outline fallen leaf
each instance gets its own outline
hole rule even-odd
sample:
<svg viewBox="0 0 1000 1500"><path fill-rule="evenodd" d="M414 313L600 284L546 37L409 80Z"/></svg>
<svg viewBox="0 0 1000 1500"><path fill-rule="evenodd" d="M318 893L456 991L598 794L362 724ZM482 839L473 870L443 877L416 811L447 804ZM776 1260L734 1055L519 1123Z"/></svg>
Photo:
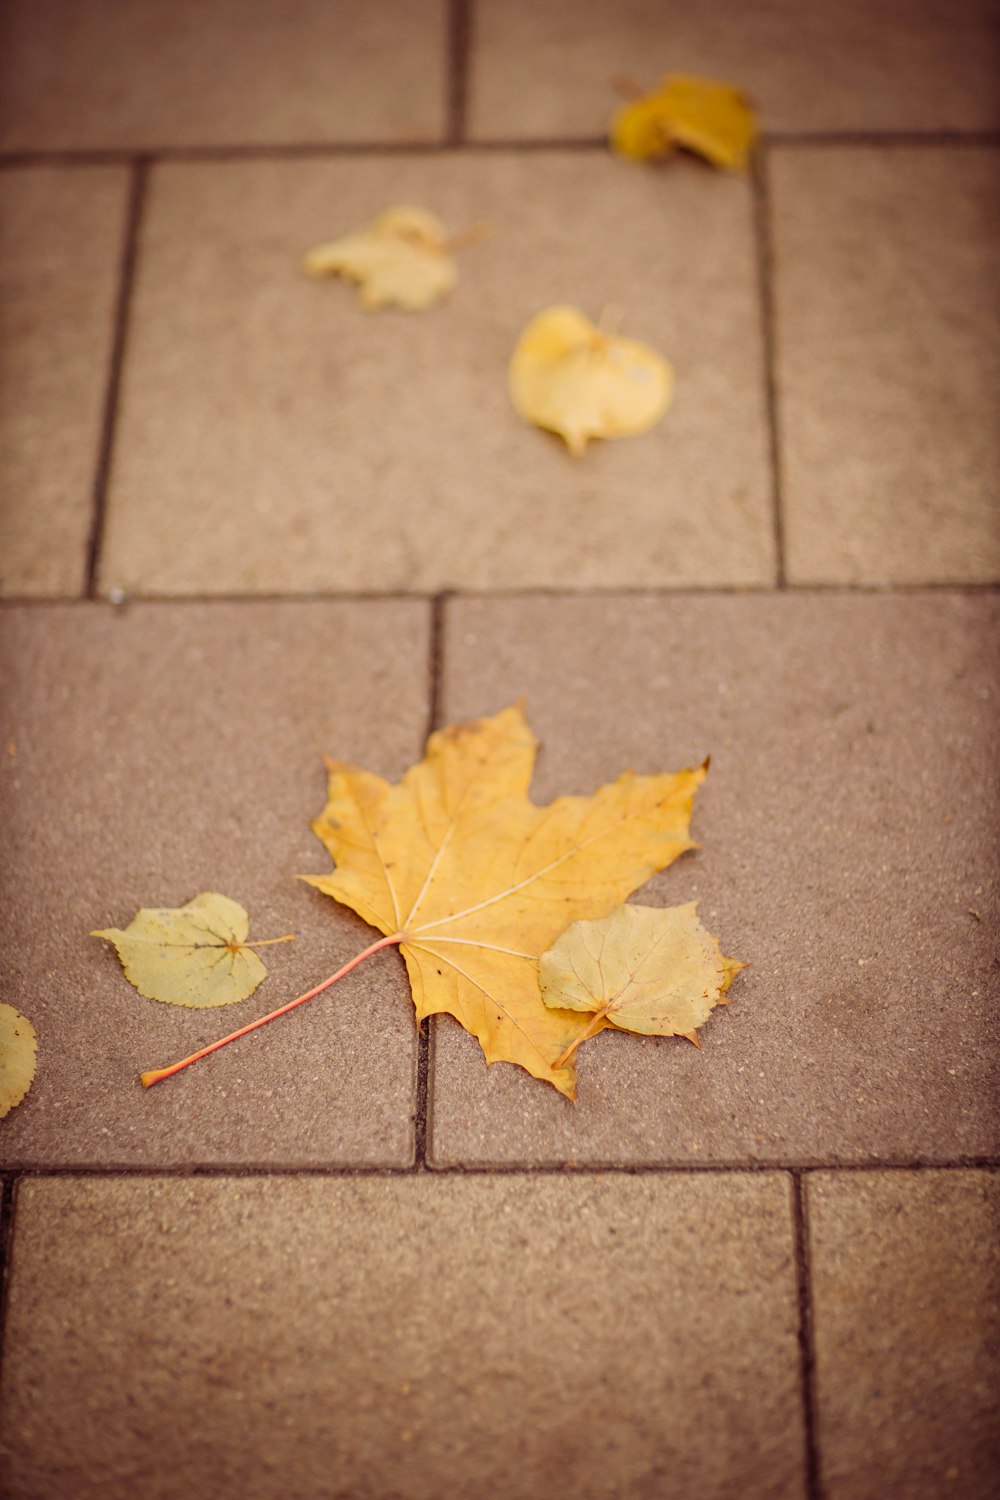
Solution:
<svg viewBox="0 0 1000 1500"><path fill-rule="evenodd" d="M681 1035L700 1046L696 1032L715 1005L726 1003L725 992L744 964L722 954L716 939L700 924L694 903L663 909L624 904L602 920L574 922L541 958L539 968L540 991L546 1006L592 1013L592 1020L557 1062L562 1062L587 1038L608 1027L651 1035Z"/></svg>
<svg viewBox="0 0 1000 1500"><path fill-rule="evenodd" d="M448 1012L478 1039L488 1062L512 1061L572 1098L576 1079L572 1064L555 1065L558 1058L588 1025L588 1018L571 1010L557 1012L543 1005L538 982L538 958L575 919L603 917L655 873L694 846L689 836L690 806L707 767L645 777L628 771L590 796L566 796L540 808L528 799L537 743L518 706L488 718L443 729L429 738L425 757L396 784L343 762L329 762L328 805L312 826L337 865L331 875L302 877L315 887L355 911L391 941L398 941L406 964L418 1020Z"/></svg>
<svg viewBox="0 0 1000 1500"><path fill-rule="evenodd" d="M618 108L611 121L611 144L621 154L639 160L664 157L680 146L698 153L717 166L730 171L746 172L751 148L758 134L755 116L743 93L724 82L683 75L667 75L655 90Z"/></svg>
<svg viewBox="0 0 1000 1500"><path fill-rule="evenodd" d="M525 328L510 360L509 389L514 408L524 419L562 436L573 456L583 454L588 439L631 436L646 432L659 422L669 407L673 388L673 368L655 352L639 343L603 332L575 307L559 306L540 312Z"/></svg>
<svg viewBox="0 0 1000 1500"><path fill-rule="evenodd" d="M23 1100L34 1078L36 1066L37 1044L34 1028L29 1020L8 1004L0 1004L0 1118L4 1117Z"/></svg>
<svg viewBox="0 0 1000 1500"><path fill-rule="evenodd" d="M202 893L180 908L141 909L125 930L114 928L90 933L114 943L128 980L147 998L192 1008L205 1008L226 1005L245 999L254 992L266 975L266 968L252 948L292 940L285 937L248 943L249 917L243 906L219 893Z"/></svg>
<svg viewBox="0 0 1000 1500"><path fill-rule="evenodd" d="M311 251L302 263L306 272L315 277L340 275L360 283L359 301L368 309L394 305L413 311L428 309L455 286L459 275L450 251L451 245L445 226L433 212L417 207L393 207L383 212L368 225Z"/></svg>

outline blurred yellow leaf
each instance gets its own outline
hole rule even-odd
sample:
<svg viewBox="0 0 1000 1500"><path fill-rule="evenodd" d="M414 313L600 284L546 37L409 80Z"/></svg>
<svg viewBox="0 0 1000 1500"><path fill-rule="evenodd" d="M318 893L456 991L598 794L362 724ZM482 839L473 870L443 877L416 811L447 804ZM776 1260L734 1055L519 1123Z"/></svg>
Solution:
<svg viewBox="0 0 1000 1500"><path fill-rule="evenodd" d="M572 455L583 454L588 440L643 434L660 421L670 405L673 388L673 369L662 357L640 343L604 333L576 308L561 305L539 313L523 331L509 365L509 392L518 415L563 437Z"/></svg>
<svg viewBox="0 0 1000 1500"><path fill-rule="evenodd" d="M458 278L447 230L437 215L421 207L401 206L387 209L366 226L310 251L303 263L304 270L314 278L339 275L360 283L360 302L369 309L395 305L409 311L425 310L454 288Z"/></svg>
<svg viewBox="0 0 1000 1500"><path fill-rule="evenodd" d="M0 1004L0 1118L4 1117L25 1098L35 1075L37 1046L34 1029L30 1021L9 1004Z"/></svg>
<svg viewBox="0 0 1000 1500"><path fill-rule="evenodd" d="M654 91L620 107L611 120L611 144L620 154L640 160L666 156L678 146L694 151L722 169L741 172L747 169L750 150L758 131L754 114L744 95L738 89L719 81L683 75L667 75Z"/></svg>
<svg viewBox="0 0 1000 1500"><path fill-rule="evenodd" d="M266 976L266 968L252 948L290 940L285 937L248 944L249 918L242 905L218 893L202 893L180 908L140 909L127 928L99 930L90 934L113 942L128 979L144 997L192 1008L206 1008L234 1003L250 996Z"/></svg>
<svg viewBox="0 0 1000 1500"><path fill-rule="evenodd" d="M553 1066L559 1067L585 1039L608 1027L646 1034L683 1036L700 1046L695 1029L705 1021L713 1007L723 1002L732 979L746 965L723 955L715 938L700 924L694 903L663 909L624 904L600 920L574 922L540 958L539 976L542 999L552 1009L593 1012L593 1020Z"/></svg>

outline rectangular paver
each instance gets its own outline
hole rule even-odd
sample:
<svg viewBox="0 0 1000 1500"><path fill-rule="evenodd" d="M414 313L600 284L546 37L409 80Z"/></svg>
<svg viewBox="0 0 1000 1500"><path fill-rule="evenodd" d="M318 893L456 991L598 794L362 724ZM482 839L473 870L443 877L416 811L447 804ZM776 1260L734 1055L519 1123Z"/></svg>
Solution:
<svg viewBox="0 0 1000 1500"><path fill-rule="evenodd" d="M7 595L77 595L83 587L93 504L93 492L113 330L113 316L124 231L127 172L116 167L7 168L0 173L0 593Z"/></svg>
<svg viewBox="0 0 1000 1500"><path fill-rule="evenodd" d="M0 947L0 997L32 1019L40 1042L37 1078L27 1099L4 1121L0 1150L5 1165L406 1164L412 1159L416 1042L412 1008L398 955L380 955L326 995L147 1092L137 1082L140 1070L165 1066L307 990L369 943L365 924L295 878L296 873L329 871L329 858L308 828L325 803L324 753L352 759L394 778L421 752L428 711L428 608L419 602L289 603L8 608L0 614L3 662L0 798L6 838L0 880L5 939ZM92 929L126 925L140 906L181 905L199 892L216 890L240 902L250 913L252 939L297 934L296 942L262 950L269 976L253 997L225 1009L193 1010L144 999L127 983L111 946L87 935Z"/></svg>
<svg viewBox="0 0 1000 1500"><path fill-rule="evenodd" d="M667 72L709 75L735 82L753 96L767 130L795 131L991 129L1000 124L996 90L995 13L989 0L893 0L848 0L829 6L782 0L756 6L721 0L709 7L666 5L660 0L621 0L613 6L590 0L482 0L475 8L470 115L473 136L505 138L599 135L619 100L611 84L616 77L629 77L645 87Z"/></svg>
<svg viewBox="0 0 1000 1500"><path fill-rule="evenodd" d="M972 148L775 151L772 160L779 414L788 574L793 581L849 583L993 582L1000 578L1000 354L1000 315L996 247L1000 216L1000 151Z"/></svg>
<svg viewBox="0 0 1000 1500"><path fill-rule="evenodd" d="M904 1500L931 1500L950 1494L966 1500L992 1500L996 1493L1000 1415L1000 1184L995 1174L977 1171L819 1175L809 1177L808 1199L816 1357L815 1376L823 1493L831 1500L868 1500L877 1494Z"/></svg>
<svg viewBox="0 0 1000 1500"><path fill-rule="evenodd" d="M949 1160L997 1152L997 967L994 954L1000 904L996 865L998 600L993 596L941 592L899 597L813 593L732 597L457 600L447 610L443 715L448 722L470 718L525 695L529 719L543 744L534 800L588 792L630 767L641 772L675 770L712 756L711 772L694 805L693 835L701 845L633 898L657 906L698 900L700 914L727 952L751 964L702 1030L703 1051L680 1039L641 1038L607 1031L580 1048L577 1104L507 1064L486 1070L478 1044L445 1017L435 1025L431 1155L435 1164Z"/></svg>
<svg viewBox="0 0 1000 1500"><path fill-rule="evenodd" d="M435 140L443 129L445 6L442 0L385 0L371 8L302 0L276 6L268 0L172 0L168 6L157 0L97 0L82 8L68 0L17 0L5 7L0 32L0 144L8 150L124 148L330 142Z"/></svg>
<svg viewBox="0 0 1000 1500"><path fill-rule="evenodd" d="M771 496L752 206L748 185L686 163L668 180L633 171L598 152L393 155L352 160L167 165L153 170L142 234L115 451L101 587L141 593L232 592L706 584L766 584L774 579ZM643 438L595 444L582 460L515 414L507 393L507 363L522 329L540 308L576 304L595 320L613 303L624 309L623 332L662 351L676 367L676 398L665 422ZM348 283L311 281L299 270L303 252L400 203L424 204L457 233L485 220L493 235L460 256L460 282L448 302L424 314L365 313Z"/></svg>
<svg viewBox="0 0 1000 1500"><path fill-rule="evenodd" d="M447 1494L533 1500L545 1493L685 1500L802 1500L804 1448L788 1181L779 1175L687 1178L443 1179L425 1175L401 1179L165 1180L35 1180L18 1186L4 1377L4 1447L10 1500L124 1500L139 1490L160 1500L197 1494L200 1500L328 1500L335 1496L435 1500Z"/></svg>

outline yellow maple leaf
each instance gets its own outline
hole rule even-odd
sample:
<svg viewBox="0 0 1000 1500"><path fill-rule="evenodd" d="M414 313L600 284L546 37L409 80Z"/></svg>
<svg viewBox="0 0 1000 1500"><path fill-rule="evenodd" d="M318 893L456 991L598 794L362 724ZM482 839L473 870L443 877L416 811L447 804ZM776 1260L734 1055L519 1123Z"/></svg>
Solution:
<svg viewBox="0 0 1000 1500"><path fill-rule="evenodd" d="M285 937L248 943L249 918L242 905L218 893L202 893L180 908L142 908L125 929L103 929L90 934L113 942L127 977L143 997L195 1009L227 1005L244 999L254 992L266 975L266 968L252 948L292 940Z"/></svg>
<svg viewBox="0 0 1000 1500"><path fill-rule="evenodd" d="M757 134L756 118L743 93L724 82L685 75L667 75L655 90L618 108L611 121L611 146L622 155L641 160L666 156L677 146L694 151L725 170L744 172L748 166L749 154Z"/></svg>
<svg viewBox="0 0 1000 1500"><path fill-rule="evenodd" d="M30 1021L9 1004L0 1004L0 1119L23 1100L33 1081L36 1067L37 1044L34 1029Z"/></svg>
<svg viewBox="0 0 1000 1500"><path fill-rule="evenodd" d="M444 729L430 737L425 757L396 784L342 762L329 763L328 803L313 827L337 865L332 875L303 877L315 887L351 908L401 948L418 1018L448 1012L479 1040L488 1062L512 1061L572 1098L575 1086L575 1068L555 1061L589 1023L586 1015L546 1008L539 990L538 959L573 920L606 915L635 889L693 845L689 835L690 808L706 767L644 777L628 771L590 796L567 796L541 808L528 799L537 742L517 706L489 718Z"/></svg>
<svg viewBox="0 0 1000 1500"><path fill-rule="evenodd" d="M575 307L557 306L539 313L523 331L509 365L509 392L515 409L524 419L562 436L573 456L582 455L589 439L630 436L646 432L659 422L669 407L673 389L673 369L662 357L640 343L604 333Z"/></svg>
<svg viewBox="0 0 1000 1500"><path fill-rule="evenodd" d="M450 252L452 245L443 222L433 213L420 207L400 206L387 209L366 226L310 251L303 263L304 270L313 277L342 276L360 283L359 299L367 309L395 305L409 311L425 310L451 291L458 279L458 271Z"/></svg>
<svg viewBox="0 0 1000 1500"><path fill-rule="evenodd" d="M585 1040L608 1027L651 1035L682 1035L700 1047L696 1029L705 1021L715 1005L728 1003L724 995L735 976L746 965L722 954L716 939L705 929L697 917L695 903L664 909L624 904L602 920L574 922L540 958L540 990L546 1006L592 1013L590 1023L558 1062L563 1062Z"/></svg>

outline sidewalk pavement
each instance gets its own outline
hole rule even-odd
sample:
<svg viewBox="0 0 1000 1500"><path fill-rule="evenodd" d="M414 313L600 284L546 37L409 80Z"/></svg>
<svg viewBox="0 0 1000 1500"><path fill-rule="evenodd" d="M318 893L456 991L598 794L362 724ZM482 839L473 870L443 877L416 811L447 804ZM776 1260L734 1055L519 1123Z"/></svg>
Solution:
<svg viewBox="0 0 1000 1500"><path fill-rule="evenodd" d="M997 106L987 5L720 6L677 16L646 0L616 6L405 0L357 11L324 4L90 7L43 0L7 11L0 33L0 303L4 314L0 582L0 800L5 830L0 997L33 1019L40 1057L32 1092L0 1125L5 1272L0 1483L11 1497L410 1500L444 1496L984 1500L998 1494L998 771ZM325 800L324 754L397 778L421 756L427 731L522 699L541 744L533 798L588 792L619 774L713 761L692 822L698 847L641 890L645 905L692 901L725 950L750 962L694 1049L683 1040L604 1034L581 1050L576 1104L506 1064L486 1070L477 1044L446 1016L418 1036L400 955L384 951L313 1002L148 1092L137 1078L303 991L367 945L370 928L294 877L329 866L308 825ZM509 408L503 370L518 332L541 305L624 306L626 333L663 349L678 373L675 406L654 433L572 459ZM213 888L242 902L258 935L297 934L267 954L267 983L232 1012L181 1010L139 998L93 930ZM688 158L650 169L611 159L602 142L615 73L651 82L668 68L727 77L755 94L766 134L750 179L722 176ZM350 288L299 276L301 253L396 201L432 206L455 231L488 220L492 237L464 252L453 297L427 316L362 313Z"/></svg>

